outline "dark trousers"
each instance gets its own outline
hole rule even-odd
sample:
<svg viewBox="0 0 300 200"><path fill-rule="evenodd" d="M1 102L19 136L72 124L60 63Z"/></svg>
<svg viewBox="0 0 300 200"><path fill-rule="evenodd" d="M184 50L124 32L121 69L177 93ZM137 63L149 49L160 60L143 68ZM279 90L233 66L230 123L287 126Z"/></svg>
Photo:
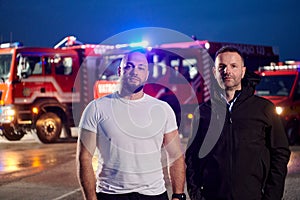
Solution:
<svg viewBox="0 0 300 200"><path fill-rule="evenodd" d="M168 196L167 191L159 195L144 195L136 192L123 194L111 194L101 193L97 193L97 199L100 200L169 200Z"/></svg>

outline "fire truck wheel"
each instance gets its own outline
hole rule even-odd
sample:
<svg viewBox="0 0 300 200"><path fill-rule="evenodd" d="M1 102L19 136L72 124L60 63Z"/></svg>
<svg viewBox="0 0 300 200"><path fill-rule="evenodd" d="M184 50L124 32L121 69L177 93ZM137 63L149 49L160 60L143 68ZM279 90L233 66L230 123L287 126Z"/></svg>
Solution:
<svg viewBox="0 0 300 200"><path fill-rule="evenodd" d="M288 140L290 145L295 145L297 141L298 137L297 139L298 134L298 130L296 126L292 126L288 128L287 131Z"/></svg>
<svg viewBox="0 0 300 200"><path fill-rule="evenodd" d="M36 122L36 125L37 135L41 142L46 143L52 143L57 141L60 136L62 129L62 124L61 120L56 113L49 112L41 115Z"/></svg>
<svg viewBox="0 0 300 200"><path fill-rule="evenodd" d="M15 130L12 126L8 125L3 125L3 134L7 140L12 141L17 141L21 139L25 134L24 132Z"/></svg>

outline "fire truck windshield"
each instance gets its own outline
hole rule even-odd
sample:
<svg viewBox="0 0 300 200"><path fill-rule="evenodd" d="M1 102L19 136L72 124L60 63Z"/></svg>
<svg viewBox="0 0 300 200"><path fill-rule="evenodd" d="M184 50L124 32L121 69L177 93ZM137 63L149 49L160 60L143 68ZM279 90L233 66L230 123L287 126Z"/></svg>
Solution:
<svg viewBox="0 0 300 200"><path fill-rule="evenodd" d="M5 81L9 76L11 64L12 59L12 55L10 54L0 54L0 76L3 81Z"/></svg>
<svg viewBox="0 0 300 200"><path fill-rule="evenodd" d="M256 94L260 96L288 96L290 93L293 83L295 79L295 75L279 75L275 76L262 76L261 79L260 83L256 86Z"/></svg>

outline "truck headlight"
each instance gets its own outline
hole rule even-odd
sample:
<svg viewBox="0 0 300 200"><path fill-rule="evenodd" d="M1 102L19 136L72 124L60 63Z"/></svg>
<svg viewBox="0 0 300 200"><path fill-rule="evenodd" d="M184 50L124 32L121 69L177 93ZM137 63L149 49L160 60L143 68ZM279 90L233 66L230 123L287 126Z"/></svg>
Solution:
<svg viewBox="0 0 300 200"><path fill-rule="evenodd" d="M279 115L281 115L284 109L283 107L277 106L276 107L276 113Z"/></svg>
<svg viewBox="0 0 300 200"><path fill-rule="evenodd" d="M0 122L5 123L10 123L15 119L15 115L16 113L15 109L12 108L14 107L8 106L3 106L2 108L1 106L0 117Z"/></svg>
<svg viewBox="0 0 300 200"><path fill-rule="evenodd" d="M8 116L14 116L15 114L15 110L13 109L5 109L7 110L3 110L3 115Z"/></svg>

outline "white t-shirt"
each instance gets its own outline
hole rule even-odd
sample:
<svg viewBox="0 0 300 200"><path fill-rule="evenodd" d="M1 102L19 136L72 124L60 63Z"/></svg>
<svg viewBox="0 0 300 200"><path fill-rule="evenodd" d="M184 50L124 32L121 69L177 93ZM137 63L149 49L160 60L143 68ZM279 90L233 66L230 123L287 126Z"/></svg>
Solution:
<svg viewBox="0 0 300 200"><path fill-rule="evenodd" d="M141 99L135 100L128 100L120 97L116 92L105 97L92 101L86 108L82 116L79 127L89 130L97 134L97 148L99 152L99 158L102 162L97 173L97 187L96 192L103 192L113 194L136 192L147 195L157 195L166 191L163 176L161 157L161 150L164 134L169 133L177 129L176 119L173 110L167 103L154 98L146 94Z"/></svg>

